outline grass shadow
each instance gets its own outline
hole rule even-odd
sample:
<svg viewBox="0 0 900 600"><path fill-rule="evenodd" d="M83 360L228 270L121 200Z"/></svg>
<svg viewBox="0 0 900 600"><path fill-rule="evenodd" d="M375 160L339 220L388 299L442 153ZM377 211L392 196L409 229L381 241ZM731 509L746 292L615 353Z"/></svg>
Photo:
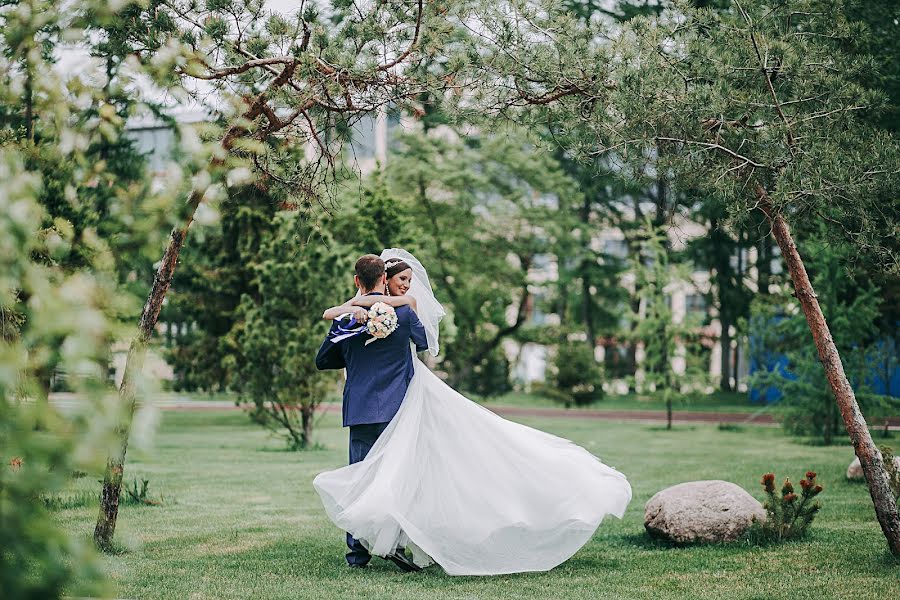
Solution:
<svg viewBox="0 0 900 600"><path fill-rule="evenodd" d="M332 448L317 442L311 446L303 449L296 449L292 448L286 444L282 444L277 446L268 446L257 448L257 451L261 452L278 453L295 453L299 455L310 452L323 452L332 450Z"/></svg>
<svg viewBox="0 0 900 600"><path fill-rule="evenodd" d="M676 542L659 537L652 536L646 532L626 534L619 537L625 544L644 550L702 549L710 549L740 551L745 551L749 546L760 547L764 545L752 543L745 535L731 542Z"/></svg>
<svg viewBox="0 0 900 600"><path fill-rule="evenodd" d="M635 533L624 534L619 537L625 544L645 550L664 550L686 546L683 544L679 544L660 538L653 537L645 532Z"/></svg>
<svg viewBox="0 0 900 600"><path fill-rule="evenodd" d="M719 431L732 432L736 432L741 433L747 430L745 426L732 423L719 423L717 428Z"/></svg>
<svg viewBox="0 0 900 600"><path fill-rule="evenodd" d="M676 425L673 424L672 428L668 429L665 425L657 425L649 426L645 428L646 431L661 432L670 432L674 433L683 432L688 432L696 430L696 426L690 425L692 426Z"/></svg>

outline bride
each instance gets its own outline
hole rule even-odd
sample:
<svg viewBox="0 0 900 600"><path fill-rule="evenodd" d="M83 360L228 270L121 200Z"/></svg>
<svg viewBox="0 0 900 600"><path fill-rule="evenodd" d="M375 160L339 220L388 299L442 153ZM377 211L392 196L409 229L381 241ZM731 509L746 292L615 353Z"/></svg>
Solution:
<svg viewBox="0 0 900 600"><path fill-rule="evenodd" d="M400 409L362 462L319 474L313 481L331 521L358 539L373 555L386 556L403 547L411 551L413 562L420 568L437 562L449 575L488 575L550 570L569 558L590 539L607 513L621 518L633 494L625 476L572 442L504 419L453 390L414 356L414 374ZM330 319L380 300L396 307L410 303L426 330L430 354L438 355L438 328L445 311L435 298L425 269L408 251L389 248L380 255L386 264L389 296L358 296L344 305L327 310L322 317Z"/></svg>

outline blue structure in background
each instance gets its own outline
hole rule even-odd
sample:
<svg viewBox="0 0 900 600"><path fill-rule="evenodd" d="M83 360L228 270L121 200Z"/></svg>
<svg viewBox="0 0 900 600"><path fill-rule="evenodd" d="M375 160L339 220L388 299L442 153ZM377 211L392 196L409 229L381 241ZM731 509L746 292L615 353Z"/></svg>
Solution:
<svg viewBox="0 0 900 600"><path fill-rule="evenodd" d="M889 339L880 341L881 348L886 356L890 357L893 362L893 368L888 373L884 367L873 366L872 370L872 374L867 383L875 393L896 397L900 397L900 366L898 358L898 347L896 339Z"/></svg>
<svg viewBox="0 0 900 600"><path fill-rule="evenodd" d="M772 353L766 353L766 361L758 361L755 356L751 355L749 370L750 375L760 370L764 370L770 372L780 372L785 379L794 380L798 377L787 370L788 364L788 360L785 355ZM781 399L782 393L779 389L770 386L766 388L751 387L749 390L749 399L752 404L757 404L761 403L770 404L776 402Z"/></svg>
<svg viewBox="0 0 900 600"><path fill-rule="evenodd" d="M898 347L897 342L894 338L880 341L880 348L893 366L888 372L884 365L872 365L866 384L874 393L896 397L900 397L900 361L898 361ZM798 377L788 370L788 360L785 355L761 348L762 340L757 336L749 336L750 355L749 374L762 370L772 372L779 371L786 379L794 380ZM780 400L782 395L779 389L771 387L766 388L749 388L749 399L751 403L756 404L762 403L771 404ZM854 390L858 387L854 385Z"/></svg>

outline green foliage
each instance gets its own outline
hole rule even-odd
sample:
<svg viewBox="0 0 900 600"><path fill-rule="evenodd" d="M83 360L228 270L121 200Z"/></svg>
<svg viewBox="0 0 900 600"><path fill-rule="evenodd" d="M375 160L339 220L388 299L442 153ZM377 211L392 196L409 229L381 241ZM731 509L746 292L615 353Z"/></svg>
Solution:
<svg viewBox="0 0 900 600"><path fill-rule="evenodd" d="M630 258L629 263L634 276L635 297L640 300L639 312L631 311L628 316L633 324L630 335L632 340L641 344L644 351L644 358L641 364L641 372L635 382L638 391L663 390L668 406L674 400L686 398L686 393L704 385L705 366L700 359L698 325L688 313L676 322L670 301L673 287L690 281L690 264L670 262L666 230L655 226L648 220L642 230L641 251ZM674 359L681 357L684 361L684 371L680 373L675 372ZM687 386L679 382L691 382Z"/></svg>
<svg viewBox="0 0 900 600"><path fill-rule="evenodd" d="M208 105L218 118L205 126L210 139L223 140L247 161L242 165L264 180L284 204L306 211L330 204L345 171L341 162L343 147L359 118L389 104L395 110L411 109L422 91L443 90L449 83L420 65L438 55L452 30L447 4L380 2L365 5L304 3L298 10L269 6L263 1L174 2L149 0L127 8L124 18L108 25L106 51L139 63L155 85L179 103L196 94L198 81L218 97ZM264 89L265 109L252 103ZM393 70L401 64L405 75L399 78ZM297 149L314 151L298 159Z"/></svg>
<svg viewBox="0 0 900 600"><path fill-rule="evenodd" d="M148 489L150 483L148 479L140 479L134 478L130 485L124 485L123 490L126 495L124 498L124 504L142 506L146 505L153 506L157 506L163 504L163 499L153 499L150 494Z"/></svg>
<svg viewBox="0 0 900 600"><path fill-rule="evenodd" d="M827 445L845 430L832 393L825 378L816 348L809 337L806 319L795 297L786 293L756 300L752 306L749 328L755 339L750 351L759 365L766 365L773 355L782 354L788 358L787 371L760 369L751 376L749 384L758 389L776 388L782 395L778 410L786 430L796 435L817 436ZM856 392L857 401L870 423L896 411L897 403L889 397L873 393L869 386L874 361L882 346L881 334L877 326L882 300L875 282L864 277L858 279L847 270L852 249L846 245L811 239L801 245L801 250L807 257L807 267L847 375Z"/></svg>
<svg viewBox="0 0 900 600"><path fill-rule="evenodd" d="M98 471L110 429L109 415L102 409L106 375L106 345L110 335L104 300L112 291L101 281L84 272L70 273L55 265L32 260L50 251L54 240L40 234L44 213L38 201L41 187L40 173L27 171L23 157L13 148L0 148L0 274L0 307L18 316L16 329L0 341L0 535L0 578L5 598L57 598L66 593L105 594L103 578L92 551L58 525L48 513L42 498L64 489L77 469ZM33 402L42 395L42 376L50 364L67 369L71 385L85 396L83 409L74 415L61 414L44 403Z"/></svg>
<svg viewBox="0 0 900 600"><path fill-rule="evenodd" d="M276 217L279 203L260 186L252 185L233 190L220 206L220 220L195 232L182 253L184 263L176 274L163 317L177 324L188 323L191 327L181 327L171 340L170 356L175 369L177 389L213 391L238 388L244 378L239 367L248 360L238 332L246 330L248 313L240 307L245 298L264 303L258 268L265 251L271 259L271 239L277 237L282 217ZM324 256L334 256L343 271L329 265L322 271L336 275L331 280L312 274L318 263L305 264L304 276L312 278L301 286L315 285L322 293L308 300L312 316L318 317L324 308L344 302L353 295L352 278L353 259L364 253L379 253L383 248L409 245L409 224L399 206L377 176L365 187L361 199L343 198L337 210L313 223L313 215L296 217L310 222L297 231L293 246L285 245L283 260L303 262L303 258L321 244L324 255L314 261L326 260ZM292 291L278 287L268 287L288 302ZM318 328L310 343L320 342ZM313 331L311 322L304 331ZM348 183L349 189L359 189Z"/></svg>
<svg viewBox="0 0 900 600"><path fill-rule="evenodd" d="M816 473L810 470L800 482L801 490L799 497L795 492L793 484L786 478L779 495L774 487L775 476L772 472L765 474L760 482L768 498L763 505L766 510L766 517L764 521L754 523L749 532L750 538L758 543L777 542L800 539L805 536L811 523L821 508L821 504L813 499L822 492L823 487L816 483Z"/></svg>
<svg viewBox="0 0 900 600"><path fill-rule="evenodd" d="M754 1L731 4L731 10L698 9L683 1L668 5L660 16L637 17L615 28L599 18L584 26L551 1L499 7L486 2L477 10L485 36L479 38L482 68L512 84L479 91L482 106L518 108L515 115L527 124L564 123L578 134L567 141L567 151L587 158L603 153L642 176L646 157L658 154L656 169L673 182L677 190L698 190L706 197L723 198L730 220L740 222L756 215L761 193L769 195L773 209L792 224L825 221L832 237L851 241L857 250L888 270L897 270L896 225L899 207L890 194L900 186L900 144L888 133L871 125L865 118L885 105L885 95L868 81L876 63L865 51L867 35L857 22L848 21L841 1L802 0L774 5Z"/></svg>
<svg viewBox="0 0 900 600"><path fill-rule="evenodd" d="M290 448L295 450L311 447L314 410L332 390L335 382L334 373L316 370L315 356L330 324L320 318L322 310L332 302L336 290L347 289L340 282L349 282L356 256L335 244L328 234L317 229L307 217L296 213L280 212L275 216L272 235L261 243L258 254L252 260L254 293L244 293L235 314L235 325L229 334L230 341L240 352L229 366L231 384L244 400L252 404L252 418L285 438Z"/></svg>
<svg viewBox="0 0 900 600"><path fill-rule="evenodd" d="M621 198L629 193L641 198L643 190L636 185L630 185L609 166L598 160L586 164L576 160L562 152L557 152L555 158L562 169L577 187L578 193L560 194L558 210L547 214L542 226L550 242L550 250L554 256L557 269L555 290L537 304L540 309L557 314L562 325L567 328L584 331L591 346L595 345L599 336L615 336L621 325L620 307L629 301L627 290L619 284L626 265L620 256L607 252L606 248L597 245L596 232L614 223L627 232L632 223L619 213ZM560 134L554 131L551 135L555 137Z"/></svg>
<svg viewBox="0 0 900 600"><path fill-rule="evenodd" d="M465 388L475 395L485 398L497 397L513 390L510 381L510 362L501 348L496 348L487 354L481 362L472 369L469 381Z"/></svg>
<svg viewBox="0 0 900 600"><path fill-rule="evenodd" d="M412 222L417 256L429 270L439 300L449 309L442 341L443 360L440 364L454 387L483 394L497 394L508 387L507 359L500 354L503 340L515 336L527 322L529 304L534 301L533 267L546 267L563 209L578 190L550 153L536 146L519 130L460 141L425 133L401 136L401 146L387 167L392 189Z"/></svg>
<svg viewBox="0 0 900 600"><path fill-rule="evenodd" d="M378 170L368 176L363 184L362 193L357 195L357 188L351 188L352 192L341 198L340 210L329 227L339 242L358 255L369 253L380 254L383 249L396 247L409 249L415 248L416 242L412 235L414 226L401 203L388 187L384 173Z"/></svg>
<svg viewBox="0 0 900 600"><path fill-rule="evenodd" d="M124 91L133 81L127 76L120 79L108 62L103 71L86 62L77 72L63 73L54 63L65 45L107 57L97 43L104 37L99 30L117 17L110 3L89 0L67 3L37 1L4 3L0 10L0 235L0 430L0 577L5 598L56 598L62 595L106 595L109 591L92 550L60 527L47 510L84 504L97 490L69 489L74 478L89 472L93 480L102 469L118 415L108 406L110 345L121 336L117 323L137 310L129 294L128 279L136 280L134 269L149 265L144 254L150 241L158 241L169 205L171 189L151 190L143 159L126 136L125 123L139 103ZM47 395L54 372L66 373L66 384L81 400L76 410L62 412L49 405Z"/></svg>
<svg viewBox="0 0 900 600"><path fill-rule="evenodd" d="M539 388L538 392L566 405L585 406L603 399L603 368L596 362L592 347L584 343L570 342L560 344L557 348L550 375L546 384Z"/></svg>
<svg viewBox="0 0 900 600"><path fill-rule="evenodd" d="M668 138L673 150L672 167L682 182L717 192L727 200L731 216L739 221L750 217L758 197L757 183L771 194L774 207L792 222L822 219L842 226L829 229L834 237L853 240L862 251L879 252L887 267L893 262L890 235L893 220L878 199L883 191L897 186L895 166L900 159L896 140L861 123L860 113L881 105L883 96L859 83L873 65L869 57L846 51L857 44L862 34L843 18L841 3L810 1L770 9L763 3L750 3L743 9L726 12L693 11L682 5L677 8L688 20L672 51L664 50L670 31L663 21L637 23L634 30L640 51L652 49L654 65L642 64L638 79L628 79L619 91L647 109L634 119L651 118L656 139ZM660 69L654 82L642 78L654 69ZM665 88L672 91L668 95L657 93Z"/></svg>
<svg viewBox="0 0 900 600"><path fill-rule="evenodd" d="M161 318L179 329L169 341L171 345L170 357L175 373L175 388L182 390L201 390L215 391L227 389L234 375L229 368L241 360L241 349L228 334L240 323L236 311L244 295L259 296L254 267L262 245L273 235L274 227L273 219L278 207L273 197L252 184L232 190L219 206L220 217L215 224L195 228L182 251L182 263L176 272L168 301Z"/></svg>
<svg viewBox="0 0 900 600"><path fill-rule="evenodd" d="M865 75L865 82L868 86L882 90L886 97L886 102L880 109L871 111L866 114L867 119L881 127L897 134L900 130L900 63L895 59L900 53L900 6L896 3L867 0L849 0L844 3L844 11L850 23L861 24L864 28L859 37L858 51L875 62L875 67Z"/></svg>
<svg viewBox="0 0 900 600"><path fill-rule="evenodd" d="M97 505L99 498L95 490L79 490L72 492L64 491L41 495L41 499L47 509L51 511L56 511Z"/></svg>
<svg viewBox="0 0 900 600"><path fill-rule="evenodd" d="M727 207L721 198L713 196L700 198L691 214L693 220L707 227L709 232L688 241L686 254L694 265L710 272L710 288L706 296L709 306L715 306L720 330L720 345L723 357L720 387L725 391L731 391L730 372L731 337L730 328L744 322L749 317L750 303L755 294L767 294L770 280L771 242L769 241L767 225L763 222L748 222L738 227L728 225ZM753 245L758 245L758 255L754 265L741 259ZM751 287L749 273L754 266L756 270L756 290Z"/></svg>

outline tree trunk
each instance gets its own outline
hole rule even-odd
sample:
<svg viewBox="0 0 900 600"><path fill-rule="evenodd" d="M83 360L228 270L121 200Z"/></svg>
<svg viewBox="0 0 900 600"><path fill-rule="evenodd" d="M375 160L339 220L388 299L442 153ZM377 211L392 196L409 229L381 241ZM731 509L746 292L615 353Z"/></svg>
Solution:
<svg viewBox="0 0 900 600"><path fill-rule="evenodd" d="M659 336L662 341L660 352L660 362L658 368L658 374L662 376L666 393L671 389L671 385L670 374L672 371L671 359L669 353L669 341L668 322L662 321L661 325L657 331ZM657 287L658 294L664 294L664 289ZM671 313L669 312L667 317L671 318Z"/></svg>
<svg viewBox="0 0 900 600"><path fill-rule="evenodd" d="M795 294L805 315L819 354L825 373L848 432L856 454L860 461L872 498L877 518L893 555L900 557L900 518L881 455L874 443L843 368L840 357L787 223L781 214L773 209L768 193L762 186L757 184L756 191L760 207L769 221L773 235L780 249L795 289Z"/></svg>
<svg viewBox="0 0 900 600"><path fill-rule="evenodd" d="M768 235L762 235L758 249L757 265L758 281L758 294L765 295L769 295L769 288L771 277L771 263L772 257L771 240Z"/></svg>
<svg viewBox="0 0 900 600"><path fill-rule="evenodd" d="M111 548L116 524L125 457L136 400L136 378L142 371L148 343L155 329L161 307L170 285L180 252L202 197L202 193L194 192L189 196L187 213L183 227L172 230L169 243L162 258L140 317L138 334L131 343L119 392L120 405L124 412L123 418L116 429L117 445L109 455L104 476L99 513L93 539L99 548L105 550ZM222 139L221 144L226 153L231 150L236 140L248 131L245 123L252 122L267 110L267 95L264 91L256 96L238 123L230 127ZM283 85L293 72L294 65L287 65L268 89L273 90ZM217 157L212 160L211 165L221 164L222 159ZM270 122L270 126L277 130L277 124Z"/></svg>
<svg viewBox="0 0 900 600"><path fill-rule="evenodd" d="M667 389L666 394L666 399L667 421L667 430L672 430L672 403L670 395Z"/></svg>
<svg viewBox="0 0 900 600"><path fill-rule="evenodd" d="M732 320L731 313L732 307L727 305L729 295L727 291L730 287L730 258L718 249L716 253L715 268L716 274L712 282L717 288L719 320L721 329L720 340L720 390L728 392L732 391L730 380L731 376L731 344L730 329ZM712 217L710 223L710 236L712 240L716 240L724 247L731 247L730 241L720 229L719 221L716 217Z"/></svg>
<svg viewBox="0 0 900 600"><path fill-rule="evenodd" d="M30 59L28 57L28 48L26 48L24 93L25 115L25 131L26 139L33 144L34 140L34 95L33 91L34 79L34 69Z"/></svg>
<svg viewBox="0 0 900 600"><path fill-rule="evenodd" d="M660 227L669 222L669 214L667 203L667 188L666 181L659 164L659 158L663 155L664 150L658 141L656 145L657 154L657 158L655 166L657 171L656 185L655 212L653 223L656 227ZM666 245L668 248L668 239Z"/></svg>
<svg viewBox="0 0 900 600"><path fill-rule="evenodd" d="M721 326L720 345L721 350L720 365L721 369L720 382L720 390L728 392L732 391L731 382L731 345L730 328L731 324L724 310L720 306L720 322Z"/></svg>
<svg viewBox="0 0 900 600"><path fill-rule="evenodd" d="M302 430L303 448L309 448L312 444L312 439L313 419L314 407L310 405L301 407L301 418Z"/></svg>
<svg viewBox="0 0 900 600"><path fill-rule="evenodd" d="M45 365L36 370L35 375L38 384L37 395L35 398L35 404L37 409L35 412L35 421L33 427L35 431L43 431L47 430L49 414L49 396L51 392L53 371L54 367L49 365Z"/></svg>
<svg viewBox="0 0 900 600"><path fill-rule="evenodd" d="M138 334L132 342L128 353L124 375L119 390L119 399L124 414L116 430L117 444L108 457L101 493L100 509L94 533L94 540L98 547L104 550L111 548L115 530L129 434L137 397L136 380L143 368L147 344L151 338L166 294L169 288L179 255L201 197L199 193L193 193L189 202L189 213L185 224L181 228L172 230L169 243L162 258L140 317Z"/></svg>
<svg viewBox="0 0 900 600"><path fill-rule="evenodd" d="M451 387L457 388L462 387L475 368L481 364L503 341L507 337L517 332L527 319L527 306L531 297L528 287L527 275L532 263L531 257L520 256L523 275L523 284L521 290L522 295L520 299L515 322L495 332L492 338L481 345L478 349L468 356L464 365L450 379ZM471 332L470 339L477 339L475 328ZM461 338L458 334L457 339Z"/></svg>
<svg viewBox="0 0 900 600"><path fill-rule="evenodd" d="M592 351L596 348L596 333L594 325L593 310L593 302L590 289L590 280L588 276L588 270L585 266L582 278L582 317L585 325L585 329L587 336L587 341Z"/></svg>
<svg viewBox="0 0 900 600"><path fill-rule="evenodd" d="M590 349L595 351L597 335L594 326L593 303L591 292L591 281L590 274L592 265L588 257L592 256L591 246L590 223L592 201L589 194L585 194L580 212L580 219L584 226L582 235L584 258L581 264L582 296L582 317L587 335L587 339ZM565 317L561 313L560 318Z"/></svg>

